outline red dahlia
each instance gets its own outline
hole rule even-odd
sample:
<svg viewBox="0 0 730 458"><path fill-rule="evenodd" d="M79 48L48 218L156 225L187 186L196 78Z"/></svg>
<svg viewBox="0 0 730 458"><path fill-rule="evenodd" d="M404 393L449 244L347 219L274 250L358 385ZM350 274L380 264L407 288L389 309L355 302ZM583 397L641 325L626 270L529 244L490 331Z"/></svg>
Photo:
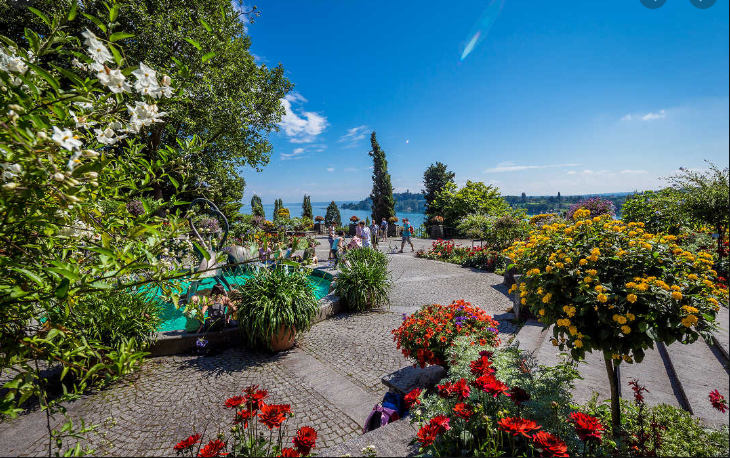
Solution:
<svg viewBox="0 0 730 458"><path fill-rule="evenodd" d="M284 447L281 452L280 457L299 457L300 455L297 451L290 447Z"/></svg>
<svg viewBox="0 0 730 458"><path fill-rule="evenodd" d="M437 427L429 423L423 426L417 433L417 439L421 444L421 446L425 447L431 445L435 440L438 434Z"/></svg>
<svg viewBox="0 0 730 458"><path fill-rule="evenodd" d="M186 449L190 448L194 445L200 442L201 434L196 434L188 437L188 438L181 441L174 446L174 450L179 452Z"/></svg>
<svg viewBox="0 0 730 458"><path fill-rule="evenodd" d="M724 397L719 392L716 388L715 390L709 393L709 397L710 401L714 408L718 410L722 413L726 412L728 408L727 406L727 402Z"/></svg>
<svg viewBox="0 0 730 458"><path fill-rule="evenodd" d="M220 453L225 447L226 443L218 439L211 441L200 450L198 454L199 457L213 457L224 456L228 453Z"/></svg>
<svg viewBox="0 0 730 458"><path fill-rule="evenodd" d="M312 428L308 426L304 426L298 430L296 435L293 439L292 442L302 456L306 456L310 454L311 449L315 447L317 436L317 432Z"/></svg>
<svg viewBox="0 0 730 458"><path fill-rule="evenodd" d="M472 384L486 393L491 394L496 398L500 393L506 396L510 396L509 390L508 386L491 375L484 375L477 378Z"/></svg>
<svg viewBox="0 0 730 458"><path fill-rule="evenodd" d="M530 437L529 433L535 432L542 427L535 422L529 419L514 417L508 417L498 420L498 429L506 432L514 436L521 435L528 438Z"/></svg>
<svg viewBox="0 0 730 458"><path fill-rule="evenodd" d="M602 431L605 429L598 419L592 416L579 412L572 412L568 421L568 422L572 423L578 436L582 441L595 440L600 444L601 442Z"/></svg>
<svg viewBox="0 0 730 458"><path fill-rule="evenodd" d="M539 431L532 437L533 441L533 445L541 457L568 457L567 448L566 444L557 437L544 431Z"/></svg>
<svg viewBox="0 0 730 458"><path fill-rule="evenodd" d="M243 423L245 429L248 425L248 421L256 416L256 412L251 410L244 410L236 412L236 419L235 417L234 423Z"/></svg>
<svg viewBox="0 0 730 458"><path fill-rule="evenodd" d="M487 356L482 356L477 360L470 362L471 373L478 376L493 374L495 372L493 368L491 368L492 363Z"/></svg>
<svg viewBox="0 0 730 458"><path fill-rule="evenodd" d="M511 399L515 404L520 405L530 400L530 394L523 389L515 386L510 389Z"/></svg>
<svg viewBox="0 0 730 458"><path fill-rule="evenodd" d="M273 404L269 405L262 405L260 410L259 419L260 423L265 424L271 431L271 429L280 427L283 422L287 419L289 413L291 412L290 405L286 404L280 405Z"/></svg>
<svg viewBox="0 0 730 458"><path fill-rule="evenodd" d="M437 386L438 395L443 398L448 398L452 396L453 394L452 389L452 385L449 381L444 384L440 385Z"/></svg>
<svg viewBox="0 0 730 458"><path fill-rule="evenodd" d="M460 418L467 420L473 415L473 410L469 404L461 403L457 403L453 409L453 412Z"/></svg>
<svg viewBox="0 0 730 458"><path fill-rule="evenodd" d="M418 405L421 403L419 399L418 398L421 393L421 389L419 388L415 388L409 392L404 398L404 400L409 410L414 404Z"/></svg>
<svg viewBox="0 0 730 458"><path fill-rule="evenodd" d="M462 378L457 382L452 385L452 393L457 395L459 400L463 400L468 398L470 393L470 388L468 384L466 379Z"/></svg>
<svg viewBox="0 0 730 458"><path fill-rule="evenodd" d="M436 428L437 434L441 434L450 429L450 424L449 426L450 419L444 415L441 414L433 418L429 421L429 425L431 425Z"/></svg>
<svg viewBox="0 0 730 458"><path fill-rule="evenodd" d="M246 402L246 398L243 396L235 396L230 398L225 401L225 407L228 408L234 408L239 406Z"/></svg>
<svg viewBox="0 0 730 458"><path fill-rule="evenodd" d="M246 401L251 404L251 410L260 410L264 403L263 401L269 396L267 390L256 390L251 392L246 392Z"/></svg>

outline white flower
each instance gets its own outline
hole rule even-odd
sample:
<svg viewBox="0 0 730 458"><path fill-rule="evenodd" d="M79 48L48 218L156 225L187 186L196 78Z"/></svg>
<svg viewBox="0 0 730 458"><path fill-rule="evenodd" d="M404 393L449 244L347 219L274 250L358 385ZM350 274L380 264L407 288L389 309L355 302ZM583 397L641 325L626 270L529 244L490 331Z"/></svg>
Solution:
<svg viewBox="0 0 730 458"><path fill-rule="evenodd" d="M126 137L127 136L117 136L113 129L111 127L107 127L105 130L95 129L95 132L97 136L97 141L106 145L111 145Z"/></svg>
<svg viewBox="0 0 730 458"><path fill-rule="evenodd" d="M43 131L39 131L36 135L39 140L44 141L48 139L48 138L47 134Z"/></svg>
<svg viewBox="0 0 730 458"><path fill-rule="evenodd" d="M139 94L150 96L154 98L158 98L162 95L162 91L158 85L151 85L144 81L139 80L135 85L135 89Z"/></svg>
<svg viewBox="0 0 730 458"><path fill-rule="evenodd" d="M93 106L91 103L87 102L73 102L73 104L79 107L84 110L89 110L93 108Z"/></svg>
<svg viewBox="0 0 730 458"><path fill-rule="evenodd" d="M81 62L76 58L73 58L71 62L74 67L84 70L88 70L88 68L85 64Z"/></svg>
<svg viewBox="0 0 730 458"><path fill-rule="evenodd" d="M17 187L17 183L13 182L9 182L11 183L6 183L2 185L2 189L5 191L10 191L16 188Z"/></svg>
<svg viewBox="0 0 730 458"><path fill-rule="evenodd" d="M64 148L64 149L71 150L79 148L82 144L81 140L76 139L71 131L67 129L61 130L57 127L53 125L54 133L52 139L56 144Z"/></svg>
<svg viewBox="0 0 730 458"><path fill-rule="evenodd" d="M156 78L156 71L146 65L142 62L140 62L140 67L132 73L137 79L139 83L140 82L147 86L159 86Z"/></svg>
<svg viewBox="0 0 730 458"><path fill-rule="evenodd" d="M64 174L60 172L55 172L52 177L54 180L59 182L64 181L65 177L65 175Z"/></svg>
<svg viewBox="0 0 730 458"><path fill-rule="evenodd" d="M82 127L87 129L91 128L89 127L96 124L96 122L94 121L88 121L86 116L77 116L73 111L69 111L70 114L74 120L76 124L76 128L80 128Z"/></svg>
<svg viewBox="0 0 730 458"><path fill-rule="evenodd" d="M71 156L67 164L68 169L73 172L74 167L81 162L80 159L82 153L80 150L76 150Z"/></svg>
<svg viewBox="0 0 730 458"><path fill-rule="evenodd" d="M102 42L92 33L88 29L81 34L85 37L84 43L87 47L87 51L91 58L98 63L103 63L112 60L113 56Z"/></svg>
<svg viewBox="0 0 730 458"><path fill-rule="evenodd" d="M26 63L18 56L11 56L6 62L7 70L13 72L23 74L27 71L28 67Z"/></svg>
<svg viewBox="0 0 730 458"><path fill-rule="evenodd" d="M2 167L4 171L1 175L2 181L8 181L16 177L22 173L22 168L19 164L3 163Z"/></svg>
<svg viewBox="0 0 730 458"><path fill-rule="evenodd" d="M169 87L171 84L171 79L168 75L164 75L162 78L161 85L165 87Z"/></svg>
<svg viewBox="0 0 730 458"><path fill-rule="evenodd" d="M159 112L158 106L155 104L147 104L143 102L136 101L134 108L128 105L126 105L131 115L128 130L138 133L142 126L149 126L153 123L159 122L163 122L162 116L166 116L167 112Z"/></svg>
<svg viewBox="0 0 730 458"><path fill-rule="evenodd" d="M101 154L93 150L87 149L82 151L82 155L85 157L90 158L94 158L99 156Z"/></svg>
<svg viewBox="0 0 730 458"><path fill-rule="evenodd" d="M114 93L131 92L131 86L125 81L125 77L118 68L115 70L111 70L109 77L109 83L105 85Z"/></svg>

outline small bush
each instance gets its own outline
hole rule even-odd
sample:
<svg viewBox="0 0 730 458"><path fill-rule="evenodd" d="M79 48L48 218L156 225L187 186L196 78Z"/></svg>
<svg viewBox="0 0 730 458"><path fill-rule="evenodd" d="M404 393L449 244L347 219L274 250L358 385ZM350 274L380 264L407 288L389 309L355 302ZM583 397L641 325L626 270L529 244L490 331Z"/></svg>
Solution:
<svg viewBox="0 0 730 458"><path fill-rule="evenodd" d="M575 212L579 209L585 209L590 211L590 215L594 216L598 216L606 214L612 217L615 215L615 207L612 201L597 196L582 200L570 206L566 216L569 220L573 218Z"/></svg>
<svg viewBox="0 0 730 458"><path fill-rule="evenodd" d="M340 265L340 270L336 278L334 292L347 309L353 311L360 311L389 305L389 294L392 288L392 283L389 277L387 257L382 252L369 248L360 248L349 251L346 255L345 262Z"/></svg>

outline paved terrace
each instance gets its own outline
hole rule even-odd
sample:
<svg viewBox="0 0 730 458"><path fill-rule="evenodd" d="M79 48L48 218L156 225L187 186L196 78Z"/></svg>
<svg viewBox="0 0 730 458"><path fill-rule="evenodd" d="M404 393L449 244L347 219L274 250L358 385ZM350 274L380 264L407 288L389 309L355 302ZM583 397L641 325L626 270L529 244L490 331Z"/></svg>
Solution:
<svg viewBox="0 0 730 458"><path fill-rule="evenodd" d="M500 276L436 261L417 259L407 246L404 254L389 254L394 284L391 309L360 314L341 314L317 324L299 338L295 349L275 355L232 348L213 356L201 357L183 355L148 359L140 371L106 389L85 395L79 400L67 405L70 417L101 425L96 434L90 434L89 444L96 449L95 455L124 456L174 455L173 444L194 432L205 432L206 439L228 429L232 413L223 407L223 401L252 383L269 390L271 403L290 403L295 416L288 421L289 437L299 426L310 425L318 429L318 453L360 435L363 423L375 403L381 400L386 390L380 381L381 377L410 364L395 348L390 331L400 325L403 313L411 313L424 303L446 303L462 298L481 307L492 315L499 315L512 306ZM13 420L0 423L0 456L18 455L29 456L46 454L45 414L33 411ZM327 238L320 238L322 244L316 250L324 266L327 258ZM517 330L509 321L502 321L503 341ZM430 246L431 240L414 239L415 248ZM400 238L391 238L392 245L400 245ZM62 423L59 416L52 424Z"/></svg>

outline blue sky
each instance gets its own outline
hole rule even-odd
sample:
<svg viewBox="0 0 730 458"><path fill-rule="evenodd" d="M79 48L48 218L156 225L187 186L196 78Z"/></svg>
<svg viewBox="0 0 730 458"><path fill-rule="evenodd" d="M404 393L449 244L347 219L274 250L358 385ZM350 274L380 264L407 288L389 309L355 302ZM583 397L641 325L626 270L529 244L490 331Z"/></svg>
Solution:
<svg viewBox="0 0 730 458"><path fill-rule="evenodd" d="M270 135L275 151L263 172L246 170L245 204L255 191L267 204L280 197L286 202L299 202L306 191L314 201L357 200L368 196L371 186L370 132L374 129L387 158L395 191L420 191L424 169L437 160L447 163L460 184L473 179L498 186L503 194L562 195L657 189L678 167L705 168L704 158L726 167L729 147L728 2L721 0L707 10L696 9L688 0L668 0L662 8L649 10L637 0L568 1L512 0L442 2L312 1L261 0L256 3L262 15L247 29L252 38L252 53L269 66L281 61L296 89L284 102L287 112L279 132Z"/></svg>

